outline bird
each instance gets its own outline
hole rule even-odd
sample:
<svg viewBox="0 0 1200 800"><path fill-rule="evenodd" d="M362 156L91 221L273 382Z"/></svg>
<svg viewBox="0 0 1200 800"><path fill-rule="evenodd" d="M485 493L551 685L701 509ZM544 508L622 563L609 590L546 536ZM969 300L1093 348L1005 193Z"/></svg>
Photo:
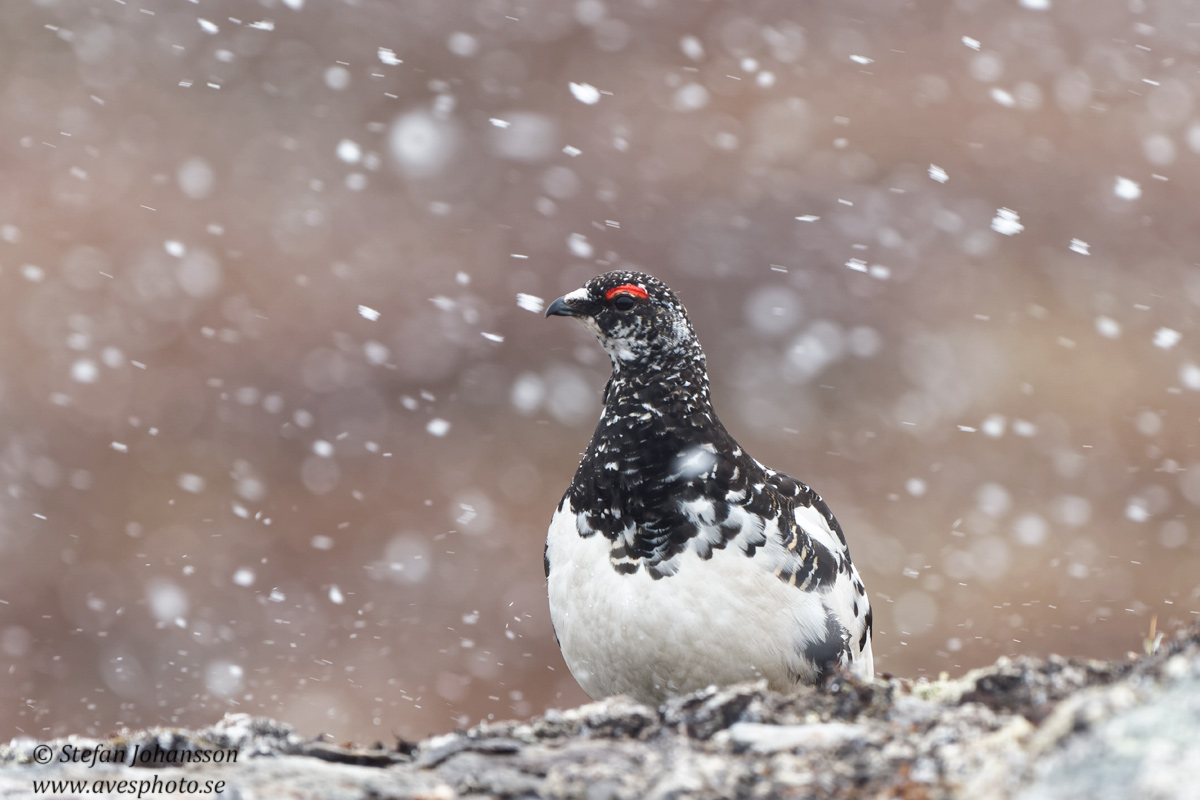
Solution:
<svg viewBox="0 0 1200 800"><path fill-rule="evenodd" d="M683 304L667 285L642 271L618 270L599 275L547 306L545 316L572 316L594 335L610 358L612 371L604 390L602 414L574 476L553 515L543 552L551 623L565 662L582 689L594 700L619 694L656 706L672 696L762 679L770 689L786 693L844 670L867 680L873 678L872 609L840 526L824 500L805 483L757 462L733 438L714 412L704 354Z"/></svg>

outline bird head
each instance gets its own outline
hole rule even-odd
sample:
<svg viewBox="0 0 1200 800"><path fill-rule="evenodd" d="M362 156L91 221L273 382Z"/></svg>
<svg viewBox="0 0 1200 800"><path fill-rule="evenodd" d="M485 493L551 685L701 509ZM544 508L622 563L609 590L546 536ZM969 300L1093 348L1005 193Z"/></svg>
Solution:
<svg viewBox="0 0 1200 800"><path fill-rule="evenodd" d="M598 275L587 282L584 286L553 301L546 310L546 315L573 316L595 336L610 357L615 368L691 355L698 350L695 335L685 310L672 290L656 278L640 272L620 270Z"/></svg>

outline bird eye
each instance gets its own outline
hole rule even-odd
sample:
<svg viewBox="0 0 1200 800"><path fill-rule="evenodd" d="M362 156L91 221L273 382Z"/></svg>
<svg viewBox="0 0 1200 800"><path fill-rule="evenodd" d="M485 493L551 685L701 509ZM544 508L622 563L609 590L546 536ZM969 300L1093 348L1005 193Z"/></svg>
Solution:
<svg viewBox="0 0 1200 800"><path fill-rule="evenodd" d="M622 312L631 310L636 304L636 299L630 294L626 293L622 293L615 296L613 300L613 307Z"/></svg>
<svg viewBox="0 0 1200 800"><path fill-rule="evenodd" d="M624 312L633 309L639 298L645 300L649 297L646 289L634 284L625 284L608 289L604 297L611 302L616 310Z"/></svg>

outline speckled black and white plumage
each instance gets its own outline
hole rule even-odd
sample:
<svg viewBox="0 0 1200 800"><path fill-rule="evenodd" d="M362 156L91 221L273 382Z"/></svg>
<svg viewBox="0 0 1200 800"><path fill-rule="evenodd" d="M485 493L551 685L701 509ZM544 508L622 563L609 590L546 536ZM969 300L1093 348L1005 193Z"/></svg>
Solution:
<svg viewBox="0 0 1200 800"><path fill-rule="evenodd" d="M600 275L547 307L547 315L573 316L594 334L613 362L602 416L576 473L551 522L545 552L551 617L567 666L592 698L624 693L653 704L671 694L761 677L778 691L816 680L835 665L872 676L871 607L836 519L821 498L804 483L757 463L727 432L712 408L704 356L683 306L667 285L640 272L616 271Z"/></svg>

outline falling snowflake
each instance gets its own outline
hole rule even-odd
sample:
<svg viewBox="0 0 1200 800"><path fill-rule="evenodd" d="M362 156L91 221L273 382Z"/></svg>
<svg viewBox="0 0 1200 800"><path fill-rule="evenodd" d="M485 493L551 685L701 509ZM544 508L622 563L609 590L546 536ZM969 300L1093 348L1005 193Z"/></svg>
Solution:
<svg viewBox="0 0 1200 800"><path fill-rule="evenodd" d="M386 65L398 65L403 63L392 49L385 47L379 47L377 52L379 60Z"/></svg>
<svg viewBox="0 0 1200 800"><path fill-rule="evenodd" d="M365 319L372 321L377 321L380 317L380 313L379 311L365 305L358 305L358 313Z"/></svg>
<svg viewBox="0 0 1200 800"><path fill-rule="evenodd" d="M1145 501L1140 498L1131 498L1126 506L1125 513L1126 518L1134 522L1146 522L1150 517L1150 511L1144 506Z"/></svg>
<svg viewBox="0 0 1200 800"><path fill-rule="evenodd" d="M1187 388L1194 391L1200 391L1200 365L1189 362L1185 362L1181 367L1179 373L1179 377L1182 384Z"/></svg>
<svg viewBox="0 0 1200 800"><path fill-rule="evenodd" d="M349 164L358 163L362 158L363 153L360 145L352 140L348 139L342 139L338 144L336 150L337 157L342 161Z"/></svg>
<svg viewBox="0 0 1200 800"><path fill-rule="evenodd" d="M1069 249L1076 253L1084 255L1089 255L1089 244L1081 239L1073 238L1070 242Z"/></svg>
<svg viewBox="0 0 1200 800"><path fill-rule="evenodd" d="M98 365L94 360L86 358L81 358L74 362L71 368L70 372L72 379L80 383L90 384L96 382L99 378L100 373Z"/></svg>
<svg viewBox="0 0 1200 800"><path fill-rule="evenodd" d="M1007 420L1004 415L997 413L993 413L984 419L980 427L983 433L990 438L1000 438L1004 434L1007 424Z"/></svg>
<svg viewBox="0 0 1200 800"><path fill-rule="evenodd" d="M945 183L948 179L948 173L942 168L934 164L930 164L929 169L929 177L934 180L940 183Z"/></svg>
<svg viewBox="0 0 1200 800"><path fill-rule="evenodd" d="M544 307L544 300L540 297L534 295L522 293L518 293L516 297L518 306L523 309L535 313L541 313Z"/></svg>
<svg viewBox="0 0 1200 800"><path fill-rule="evenodd" d="M685 35L680 41L680 48L684 55L693 61L699 61L703 59L705 54L702 42L695 35Z"/></svg>
<svg viewBox="0 0 1200 800"><path fill-rule="evenodd" d="M598 89L590 84L570 82L569 87L572 94L577 100L585 104L592 105L597 103L600 98L600 93Z"/></svg>
<svg viewBox="0 0 1200 800"><path fill-rule="evenodd" d="M992 230L1007 236L1012 236L1024 230L1024 225L1020 223L1018 214L1014 211L1005 207L998 209L995 217L991 223Z"/></svg>
<svg viewBox="0 0 1200 800"><path fill-rule="evenodd" d="M1181 340L1182 336L1180 332L1170 328L1162 327L1155 332L1153 342L1155 346L1165 350L1173 347Z"/></svg>
<svg viewBox="0 0 1200 800"><path fill-rule="evenodd" d="M585 259L591 258L594 254L594 248L585 235L578 233L573 233L569 235L567 242L568 248L572 254L578 258Z"/></svg>
<svg viewBox="0 0 1200 800"><path fill-rule="evenodd" d="M1134 200L1140 197L1142 193L1140 184L1130 179L1118 176L1115 181L1113 191L1117 197L1127 200Z"/></svg>
<svg viewBox="0 0 1200 800"><path fill-rule="evenodd" d="M1115 339L1119 337L1121 333L1121 327L1119 323L1111 318L1106 316L1101 316L1096 318L1095 325L1097 331L1103 338Z"/></svg>
<svg viewBox="0 0 1200 800"><path fill-rule="evenodd" d="M1015 419L1012 424L1013 433L1020 437L1029 438L1035 436L1038 430L1036 424L1026 420L1019 419Z"/></svg>
<svg viewBox="0 0 1200 800"><path fill-rule="evenodd" d="M204 491L206 485L206 481L204 477L193 473L182 473L177 480L177 485L184 491L194 494L198 494Z"/></svg>

